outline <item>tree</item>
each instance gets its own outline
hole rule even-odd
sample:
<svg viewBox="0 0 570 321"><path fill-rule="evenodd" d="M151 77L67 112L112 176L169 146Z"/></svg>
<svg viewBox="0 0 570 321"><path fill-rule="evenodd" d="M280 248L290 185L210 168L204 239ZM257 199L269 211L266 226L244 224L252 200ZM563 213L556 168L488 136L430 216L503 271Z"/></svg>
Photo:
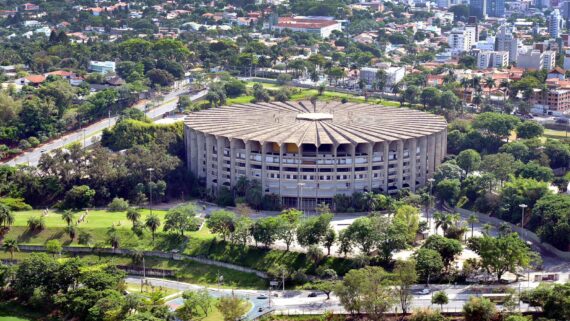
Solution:
<svg viewBox="0 0 570 321"><path fill-rule="evenodd" d="M389 274L379 267L366 267L366 268L355 270L351 270L347 273L342 281L338 283L334 291L344 308L353 315L361 313L367 313L369 318L373 320L380 320L385 312L388 311L395 302L395 297L393 291L390 286Z"/></svg>
<svg viewBox="0 0 570 321"><path fill-rule="evenodd" d="M495 317L496 311L495 304L490 301L489 299L485 298L471 297L467 303L463 307L463 311L464 317L466 321L491 321Z"/></svg>
<svg viewBox="0 0 570 321"><path fill-rule="evenodd" d="M268 102L270 99L269 93L265 90L261 84L256 83L253 87L253 95L256 102Z"/></svg>
<svg viewBox="0 0 570 321"><path fill-rule="evenodd" d="M154 243L155 235L156 231L157 231L161 224L160 218L154 214L147 216L145 223L145 225L151 232L153 241Z"/></svg>
<svg viewBox="0 0 570 321"><path fill-rule="evenodd" d="M141 216L141 213L135 209L131 208L130 207L127 211L126 216L127 219L132 222L133 225L140 220Z"/></svg>
<svg viewBox="0 0 570 321"><path fill-rule="evenodd" d="M547 242L552 245L561 250L566 250L570 245L570 196L561 194L554 194L545 196L538 200L532 211L532 214L529 226L531 229L535 230L543 242Z"/></svg>
<svg viewBox="0 0 570 321"><path fill-rule="evenodd" d="M155 87L161 86L164 87L170 86L174 81L175 79L173 75L167 71L162 69L151 69L153 70L149 70L146 74L146 76L150 81L152 86Z"/></svg>
<svg viewBox="0 0 570 321"><path fill-rule="evenodd" d="M529 304L530 306L539 307L542 309L545 318L550 320L563 321L570 320L570 283L564 284L542 284L532 290L523 293L521 297L522 301Z"/></svg>
<svg viewBox="0 0 570 321"><path fill-rule="evenodd" d="M72 241L74 240L77 233L77 226L75 225L67 225L64 230L68 235Z"/></svg>
<svg viewBox="0 0 570 321"><path fill-rule="evenodd" d="M475 236L474 235L474 224L479 222L479 221L478 217L474 214L471 214L468 219L467 222L470 224L471 228L471 237Z"/></svg>
<svg viewBox="0 0 570 321"><path fill-rule="evenodd" d="M13 253L15 252L19 252L19 249L17 240L11 239L5 239L3 242L2 246L4 250L4 252L9 252L10 254L10 260L13 260Z"/></svg>
<svg viewBox="0 0 570 321"><path fill-rule="evenodd" d="M68 210L65 210L62 214L62 221L63 219L66 223L68 227L69 226L73 223L75 214L72 212Z"/></svg>
<svg viewBox="0 0 570 321"><path fill-rule="evenodd" d="M115 197L108 205L107 207L109 212L116 212L125 211L129 209L129 205L128 201L124 199L119 197Z"/></svg>
<svg viewBox="0 0 570 321"><path fill-rule="evenodd" d="M235 213L225 210L217 210L213 211L207 219L206 222L207 227L214 233L220 234L224 241L235 229L236 216Z"/></svg>
<svg viewBox="0 0 570 321"><path fill-rule="evenodd" d="M45 219L42 217L37 217L31 216L27 221L27 223L29 231L34 232L42 231L46 226Z"/></svg>
<svg viewBox="0 0 570 321"><path fill-rule="evenodd" d="M427 87L422 90L420 97L422 103L425 109L428 105L431 109L432 108L439 104L440 101L441 91L434 87Z"/></svg>
<svg viewBox="0 0 570 321"><path fill-rule="evenodd" d="M458 200L461 190L461 184L459 180L455 179L444 179L436 184L435 189L435 193L438 198L443 202L445 202L452 206L454 206Z"/></svg>
<svg viewBox="0 0 570 321"><path fill-rule="evenodd" d="M516 164L515 159L512 154L502 153L486 155L482 158L481 169L486 172L493 174L495 178L501 182L505 181L508 177L516 171Z"/></svg>
<svg viewBox="0 0 570 321"><path fill-rule="evenodd" d="M508 138L511 133L520 122L520 120L516 116L491 112L486 112L481 114L477 115L472 125L474 128L479 130L486 134L496 136L502 139L504 138Z"/></svg>
<svg viewBox="0 0 570 321"><path fill-rule="evenodd" d="M224 321L236 321L242 317L247 311L247 306L244 301L234 296L225 296L220 298L216 304L217 308L223 316Z"/></svg>
<svg viewBox="0 0 570 321"><path fill-rule="evenodd" d="M360 217L353 221L343 232L343 241L348 242L352 245L353 244L359 247L360 251L365 254L369 254L377 241L377 237L372 221L369 217Z"/></svg>
<svg viewBox="0 0 570 321"><path fill-rule="evenodd" d="M549 182L554 179L554 175L553 170L549 167L539 165L536 161L532 161L518 167L516 171L517 176L525 178L533 179L539 181Z"/></svg>
<svg viewBox="0 0 570 321"><path fill-rule="evenodd" d="M96 192L87 185L82 185L80 186L73 186L65 195L61 206L65 209L82 209L91 206L92 201L95 196Z"/></svg>
<svg viewBox="0 0 570 321"><path fill-rule="evenodd" d="M183 292L182 297L184 301L181 307L176 310L176 314L180 319L185 320L193 320L201 316L208 316L208 314L211 310L212 304L212 297L206 289L195 291L187 291Z"/></svg>
<svg viewBox="0 0 570 321"><path fill-rule="evenodd" d="M445 267L449 268L450 264L455 260L455 257L461 253L463 249L461 243L455 239L451 239L447 238L437 235L432 235L427 239L422 248L431 249L437 251L441 256Z"/></svg>
<svg viewBox="0 0 570 321"><path fill-rule="evenodd" d="M61 254L63 248L62 247L62 246L58 240L48 240L45 244L45 248L47 252L53 254L51 255L55 256L55 254Z"/></svg>
<svg viewBox="0 0 570 321"><path fill-rule="evenodd" d="M441 256L437 251L429 249L421 248L415 253L416 269L422 280L425 280L427 285L429 286L429 282L432 277L436 277L440 275L444 269L444 265L443 260Z"/></svg>
<svg viewBox="0 0 570 321"><path fill-rule="evenodd" d="M402 101L406 101L407 102L411 105L416 103L420 92L420 90L417 86L413 85L407 87L402 96Z"/></svg>
<svg viewBox="0 0 570 321"><path fill-rule="evenodd" d="M516 127L516 129L517 137L523 139L528 139L542 136L544 133L544 127L536 122L532 121L526 121L521 123Z"/></svg>
<svg viewBox="0 0 570 321"><path fill-rule="evenodd" d="M308 290L313 290L322 292L327 296L327 300L331 299L330 298L330 294L335 290L337 282L333 280L318 280L307 284L307 285L303 287Z"/></svg>
<svg viewBox="0 0 570 321"><path fill-rule="evenodd" d="M473 171L477 170L481 163L481 157L478 152L472 149L468 149L460 152L456 159L457 165L463 169L467 175Z"/></svg>
<svg viewBox="0 0 570 321"><path fill-rule="evenodd" d="M279 224L279 219L275 217L265 217L261 218L254 222L252 229L252 235L256 243L259 242L263 244L268 248L273 244L278 236Z"/></svg>
<svg viewBox="0 0 570 321"><path fill-rule="evenodd" d="M10 210L8 207L3 204L0 204L0 224L5 228L12 225L14 223L15 219L14 215Z"/></svg>
<svg viewBox="0 0 570 321"><path fill-rule="evenodd" d="M492 237L488 235L484 235L483 237L470 239L469 247L479 255L481 265L488 273L497 275L497 281L500 281L505 272L516 273L518 268L524 268L529 266L532 260L531 252L525 242L520 239L516 233L512 233L505 235L500 235L497 237Z"/></svg>
<svg viewBox="0 0 570 321"><path fill-rule="evenodd" d="M498 210L499 217L512 223L517 223L521 222L522 214L519 205L522 204L527 204L531 209L540 198L551 193L549 189L549 184L545 182L540 182L533 179L519 178L512 178L509 182L505 183L500 193L500 206Z"/></svg>
<svg viewBox="0 0 570 321"><path fill-rule="evenodd" d="M393 273L396 279L396 287L395 287L402 311L403 314L406 314L413 298L411 288L417 281L416 262L411 259L406 261L400 260L396 261Z"/></svg>
<svg viewBox="0 0 570 321"><path fill-rule="evenodd" d="M544 152L550 160L550 166L553 168L557 168L568 167L570 162L570 146L558 140L554 140L550 139L552 140L548 140L544 146Z"/></svg>
<svg viewBox="0 0 570 321"><path fill-rule="evenodd" d="M176 208L169 210L165 216L165 221L163 229L165 232L170 231L174 231L179 233L182 238L185 231L195 231L199 229L200 224L200 220L196 217L196 211L194 207L185 206L185 208Z"/></svg>
<svg viewBox="0 0 570 321"><path fill-rule="evenodd" d="M434 304L439 304L440 306L440 310L443 310L443 305L445 305L449 303L449 299L445 291L439 291L435 293L434 294L431 301L433 305Z"/></svg>
<svg viewBox="0 0 570 321"><path fill-rule="evenodd" d="M307 247L314 244L320 244L323 240L326 234L330 227L330 223L333 217L332 213L327 213L312 217L300 223L299 227L297 229L297 240L299 245Z"/></svg>
<svg viewBox="0 0 570 321"><path fill-rule="evenodd" d="M404 227L405 231L406 237L407 242L411 244L415 241L417 230L418 232L420 216L419 215L419 209L415 207L408 205L402 205L397 208L394 216L393 223L395 224L399 224Z"/></svg>
<svg viewBox="0 0 570 321"><path fill-rule="evenodd" d="M326 233L324 237L323 244L327 249L327 256L330 256L331 251L331 247L336 243L337 235L334 229L333 228L329 228Z"/></svg>

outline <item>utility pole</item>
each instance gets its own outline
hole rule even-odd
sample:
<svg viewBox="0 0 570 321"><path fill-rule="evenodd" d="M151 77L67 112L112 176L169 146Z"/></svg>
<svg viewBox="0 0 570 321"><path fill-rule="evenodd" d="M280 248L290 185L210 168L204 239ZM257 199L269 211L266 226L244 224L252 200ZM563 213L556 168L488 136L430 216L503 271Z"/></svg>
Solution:
<svg viewBox="0 0 570 321"><path fill-rule="evenodd" d="M524 219L525 209L529 206L525 204L520 204L519 206L521 209L521 234L526 234L524 228Z"/></svg>
<svg viewBox="0 0 570 321"><path fill-rule="evenodd" d="M428 209L426 214L428 223L428 233L431 233L431 229L430 212L432 206L433 194L433 184L435 181L435 179L433 178L429 178L428 181L430 184L430 185L429 204Z"/></svg>

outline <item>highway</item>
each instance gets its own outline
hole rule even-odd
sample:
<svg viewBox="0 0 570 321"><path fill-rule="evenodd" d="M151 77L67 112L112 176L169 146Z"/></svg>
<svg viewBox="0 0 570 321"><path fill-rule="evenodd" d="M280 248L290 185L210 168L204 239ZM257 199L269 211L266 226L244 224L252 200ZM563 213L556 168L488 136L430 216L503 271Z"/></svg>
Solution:
<svg viewBox="0 0 570 321"><path fill-rule="evenodd" d="M247 300L252 303L252 309L245 315L245 319L252 320L271 311L276 314L322 314L326 312L341 313L346 313L336 296L333 293L328 301L325 294L320 293L315 297L308 297L312 291L298 290L273 290L270 297L268 290L219 289L215 288L207 288L213 297L218 297L230 295L235 295ZM473 285L430 285L431 293L421 295L420 291L425 285L417 285L412 288L413 299L411 303L410 312L415 309L431 307L439 309L440 307L431 304L431 295L437 291L445 291L449 298L449 303L443 306L443 312L461 312L464 304L468 301L471 296L480 296L482 292ZM170 280L154 278L146 278L147 282L153 286L176 289L182 291L203 289L206 287L187 283ZM522 282L509 285L517 292L536 287L540 283L522 281ZM184 303L180 297L167 302L171 309L175 309ZM521 302L517 309L523 312L536 310ZM140 277L128 276L125 281L131 283L140 283ZM486 293L491 294L493 288L505 286L485 286ZM398 302L390 312L401 312Z"/></svg>
<svg viewBox="0 0 570 321"><path fill-rule="evenodd" d="M14 166L18 164L37 165L42 154L65 146L71 143L77 142L86 147L91 145L100 138L103 129L108 128L114 125L118 117L116 116L109 118L105 118L82 129L71 132L64 135L59 138L29 150L6 162L1 163ZM187 88L179 88L167 94L163 97L162 103L156 107L145 112L148 117L152 119L160 118L163 114L171 111L175 109L180 95L187 94L188 92ZM204 97L208 93L207 89L196 93L189 97L193 101L198 100ZM145 109L144 103L134 106L141 110Z"/></svg>

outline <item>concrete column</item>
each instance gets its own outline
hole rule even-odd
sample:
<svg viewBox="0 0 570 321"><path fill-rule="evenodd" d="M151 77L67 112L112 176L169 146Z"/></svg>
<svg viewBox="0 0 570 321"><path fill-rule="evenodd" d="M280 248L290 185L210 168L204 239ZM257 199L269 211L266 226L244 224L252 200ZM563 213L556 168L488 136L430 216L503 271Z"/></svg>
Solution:
<svg viewBox="0 0 570 321"><path fill-rule="evenodd" d="M206 150L205 147L205 135L202 133L197 132L197 154L198 152L197 159L197 172L196 174L198 178L202 178L205 177L204 166L205 168L205 157L204 155Z"/></svg>
<svg viewBox="0 0 570 321"><path fill-rule="evenodd" d="M442 145L441 141L443 136L442 135L441 133L437 133L435 136L435 157L434 162L435 160L434 171L441 163L442 153Z"/></svg>
<svg viewBox="0 0 570 321"><path fill-rule="evenodd" d="M200 134L195 131L191 130L190 131L190 164L189 162L191 172L195 174L197 177L198 169L198 156L200 151L199 150L197 140L198 135Z"/></svg>
<svg viewBox="0 0 570 321"><path fill-rule="evenodd" d="M230 143L230 181L231 187L234 187L237 181L236 168L236 150L235 146L236 144L236 140L231 138Z"/></svg>
<svg viewBox="0 0 570 321"><path fill-rule="evenodd" d="M262 155L261 179L262 195L266 194L265 193L267 181L266 174L266 146L265 142L260 142L261 144L261 157Z"/></svg>
<svg viewBox="0 0 570 321"><path fill-rule="evenodd" d="M384 161L384 166L383 170L384 174L384 191L387 195L388 191L388 186L389 166L389 148L390 142L385 140L384 145L383 155Z"/></svg>
<svg viewBox="0 0 570 321"><path fill-rule="evenodd" d="M427 172L427 152L426 154L427 148L427 141L428 141L427 137L423 136L422 138L421 136L420 149L420 182L422 186L425 186L426 182Z"/></svg>
<svg viewBox="0 0 570 321"><path fill-rule="evenodd" d="M217 173L218 191L219 191L222 185L225 180L225 171L223 166L224 162L224 148L225 146L224 141L225 137L217 137L217 158L218 162L217 167Z"/></svg>
<svg viewBox="0 0 570 321"><path fill-rule="evenodd" d="M333 150L334 168L333 174L334 188L335 190L334 195L338 194L338 182L336 178L337 174L338 174L337 170L338 166L337 150L338 146L337 144L333 144Z"/></svg>
<svg viewBox="0 0 570 321"><path fill-rule="evenodd" d="M409 163L410 171L409 182L411 191L415 192L416 187L417 165L416 163L417 159L417 138L413 138L409 141L408 145L409 155Z"/></svg>
<svg viewBox="0 0 570 321"><path fill-rule="evenodd" d="M212 173L212 164L213 142L213 137L209 135L205 137L206 141L206 186L209 190L210 189L212 188L212 182L213 178Z"/></svg>
<svg viewBox="0 0 570 321"><path fill-rule="evenodd" d="M351 175L351 188L353 194L355 191L355 158L356 149L357 145L352 145L351 143L351 154L352 158Z"/></svg>
<svg viewBox="0 0 570 321"><path fill-rule="evenodd" d="M245 163L246 167L245 170L245 174L248 179L251 178L251 164L250 166L251 145L250 141L246 141L245 144Z"/></svg>
<svg viewBox="0 0 570 321"><path fill-rule="evenodd" d="M281 187L281 182L284 178L283 169L283 155L285 151L285 144L280 144L279 147L279 191L279 196L281 201L281 198L282 192Z"/></svg>
<svg viewBox="0 0 570 321"><path fill-rule="evenodd" d="M403 171L404 165L403 167L404 157L404 141L400 140L397 143L397 172L396 170L397 178L397 188L401 190L403 183Z"/></svg>
<svg viewBox="0 0 570 321"><path fill-rule="evenodd" d="M368 156L368 171L367 171L369 186L368 184L369 190L370 191L372 191L372 181L373 173L372 169L373 165L373 149L374 145L373 143L369 143L367 147L368 151L367 150Z"/></svg>
<svg viewBox="0 0 570 321"><path fill-rule="evenodd" d="M428 177L432 177L434 173L435 163L436 152L435 143L435 138L436 138L434 134L428 136L428 146L427 150L428 164L427 170L428 174Z"/></svg>

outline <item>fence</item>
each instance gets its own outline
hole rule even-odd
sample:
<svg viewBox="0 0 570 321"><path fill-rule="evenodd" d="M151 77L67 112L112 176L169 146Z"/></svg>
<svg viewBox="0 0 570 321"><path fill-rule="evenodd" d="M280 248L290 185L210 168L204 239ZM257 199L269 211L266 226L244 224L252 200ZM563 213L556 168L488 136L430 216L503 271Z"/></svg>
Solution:
<svg viewBox="0 0 570 321"><path fill-rule="evenodd" d="M520 235L523 240L529 241L535 244L544 250L562 259L570 260L570 252L561 251L550 244L542 242L538 236L533 232L497 218L491 217L488 215L459 208L454 208L458 213L464 217L469 217L467 216L473 215L477 216L478 220L483 223L488 223L497 226L504 224L508 225L512 230L516 232Z"/></svg>
<svg viewBox="0 0 570 321"><path fill-rule="evenodd" d="M217 266L242 272L255 274L261 278L268 278L267 273L241 266L204 258L185 255L176 253L172 253L157 251L143 251L144 257L158 257L178 261L189 260L204 264ZM135 251L128 249L99 248L85 247L74 247L64 246L61 251L76 254L92 254L90 253L101 254L128 255L132 255ZM38 245L20 245L19 248L21 252L45 252L46 250L44 246Z"/></svg>

